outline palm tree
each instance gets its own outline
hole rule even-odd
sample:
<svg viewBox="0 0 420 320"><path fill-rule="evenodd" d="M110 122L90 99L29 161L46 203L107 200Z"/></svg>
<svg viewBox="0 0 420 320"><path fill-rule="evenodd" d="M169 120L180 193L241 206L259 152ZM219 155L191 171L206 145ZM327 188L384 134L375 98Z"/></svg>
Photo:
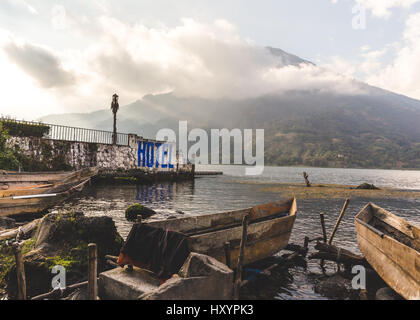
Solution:
<svg viewBox="0 0 420 320"><path fill-rule="evenodd" d="M112 97L111 109L113 113L113 129L112 142L115 146L117 142L117 134L116 119L116 115L119 109L119 105L118 100L119 96L115 93Z"/></svg>

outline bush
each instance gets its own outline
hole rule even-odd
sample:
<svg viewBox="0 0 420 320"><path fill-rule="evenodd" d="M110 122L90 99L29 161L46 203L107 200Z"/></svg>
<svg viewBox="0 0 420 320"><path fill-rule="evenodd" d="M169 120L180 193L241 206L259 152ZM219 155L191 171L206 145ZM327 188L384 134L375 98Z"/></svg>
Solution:
<svg viewBox="0 0 420 320"><path fill-rule="evenodd" d="M8 119L0 121L4 129L6 129L11 136L26 137L42 137L49 132L50 128L48 125L32 123L23 123L17 122L13 120L6 120Z"/></svg>
<svg viewBox="0 0 420 320"><path fill-rule="evenodd" d="M140 204L134 204L127 208L125 212L125 216L128 221L136 221L139 214L144 219L148 218L156 213L155 211Z"/></svg>
<svg viewBox="0 0 420 320"><path fill-rule="evenodd" d="M15 154L7 145L7 140L9 137L8 132L7 130L3 128L1 121L0 123L0 169L3 170L18 170L20 165L20 164Z"/></svg>

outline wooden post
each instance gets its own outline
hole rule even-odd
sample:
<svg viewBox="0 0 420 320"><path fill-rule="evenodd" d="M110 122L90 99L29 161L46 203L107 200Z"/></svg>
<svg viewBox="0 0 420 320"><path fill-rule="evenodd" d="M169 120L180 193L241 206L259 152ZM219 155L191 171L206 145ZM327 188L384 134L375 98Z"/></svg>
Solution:
<svg viewBox="0 0 420 320"><path fill-rule="evenodd" d="M88 299L91 300L97 300L98 289L97 288L97 248L96 244L92 243L91 242L88 246L88 256L89 254L88 261Z"/></svg>
<svg viewBox="0 0 420 320"><path fill-rule="evenodd" d="M225 257L226 264L230 269L231 265L231 256L230 247L230 243L229 241L224 243Z"/></svg>
<svg viewBox="0 0 420 320"><path fill-rule="evenodd" d="M235 276L236 274L236 279L234 287L234 297L237 301L239 298L239 293L241 285L242 277L242 269L244 257L244 253L247 237L247 229L249 216L247 215L243 217L242 228L242 236L240 244L240 251L239 253L237 266Z"/></svg>
<svg viewBox="0 0 420 320"><path fill-rule="evenodd" d="M320 214L320 218L322 230L323 238L324 243L327 243L327 236L325 224L324 214L322 211Z"/></svg>
<svg viewBox="0 0 420 320"><path fill-rule="evenodd" d="M137 223L140 224L142 223L142 218L141 214L138 214L137 217Z"/></svg>
<svg viewBox="0 0 420 320"><path fill-rule="evenodd" d="M305 236L304 241L304 245L303 247L306 253L308 252L309 242L310 241L309 237Z"/></svg>
<svg viewBox="0 0 420 320"><path fill-rule="evenodd" d="M20 300L26 300L26 280L24 266L24 262L22 254L21 245L16 245L18 246L14 246L14 251L16 264L17 286L17 299Z"/></svg>
<svg viewBox="0 0 420 320"><path fill-rule="evenodd" d="M345 202L341 212L339 216L332 232L329 239L328 244L331 245L335 234L342 219L349 203L350 199L348 197Z"/></svg>

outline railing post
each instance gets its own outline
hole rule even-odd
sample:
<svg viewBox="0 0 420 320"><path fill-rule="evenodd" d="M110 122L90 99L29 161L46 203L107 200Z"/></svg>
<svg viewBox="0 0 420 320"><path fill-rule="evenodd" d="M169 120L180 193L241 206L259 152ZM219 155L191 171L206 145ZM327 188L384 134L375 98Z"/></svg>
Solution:
<svg viewBox="0 0 420 320"><path fill-rule="evenodd" d="M88 299L91 300L97 300L98 291L97 286L97 247L95 243L90 243L88 246Z"/></svg>

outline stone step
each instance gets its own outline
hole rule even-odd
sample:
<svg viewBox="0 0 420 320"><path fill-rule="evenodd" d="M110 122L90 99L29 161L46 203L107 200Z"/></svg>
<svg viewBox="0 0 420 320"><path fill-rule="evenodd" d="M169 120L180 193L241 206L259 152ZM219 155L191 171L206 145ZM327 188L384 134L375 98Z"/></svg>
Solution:
<svg viewBox="0 0 420 320"><path fill-rule="evenodd" d="M146 270L135 267L130 271L125 268L117 268L104 272L99 275L98 286L98 294L101 299L124 300L137 300L140 295L146 294L151 292L158 288L161 282L153 273Z"/></svg>

